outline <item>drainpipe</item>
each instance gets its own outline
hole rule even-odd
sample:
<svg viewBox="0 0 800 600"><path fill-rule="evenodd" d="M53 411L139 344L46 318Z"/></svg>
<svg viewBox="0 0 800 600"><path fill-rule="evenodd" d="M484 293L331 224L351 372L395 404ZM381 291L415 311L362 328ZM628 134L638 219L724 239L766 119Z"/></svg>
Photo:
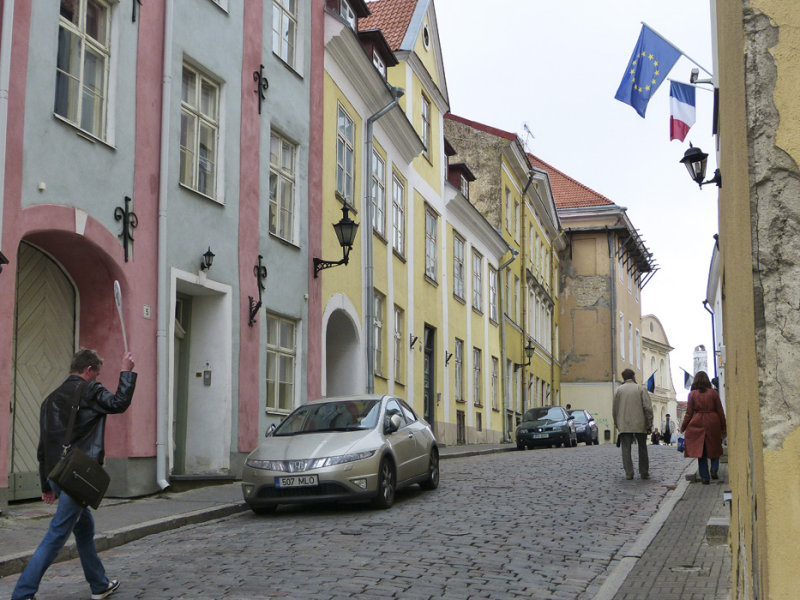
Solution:
<svg viewBox="0 0 800 600"><path fill-rule="evenodd" d="M510 259L498 267L497 271L502 280L498 282L499 313L501 335L501 345L503 361L502 360L501 371L503 391L503 436L504 442L510 442L507 418L508 407L506 402L507 396L506 384L507 376L506 344L505 327L505 314L504 310L505 300L503 293L504 286L502 279L504 270L517 258L519 251L513 248L508 247L512 255Z"/></svg>
<svg viewBox="0 0 800 600"><path fill-rule="evenodd" d="M714 377L718 379L717 364L717 352L715 336L715 315L713 311L708 306L708 300L703 300L702 304L706 311L711 315L712 337L712 343L713 353L712 351L714 366Z"/></svg>
<svg viewBox="0 0 800 600"><path fill-rule="evenodd" d="M170 126L172 65L174 5L173 0L167 0L165 7L163 73L162 86L162 105L159 178L158 241L158 305L157 336L157 415L156 472L157 483L162 491L170 486L167 477L168 458L167 453L168 437L169 401L168 386L169 372L168 339L169 323L168 319L172 317L172 312L169 308L169 286L170 282L167 249L167 222L169 186Z"/></svg>
<svg viewBox="0 0 800 600"><path fill-rule="evenodd" d="M0 39L0 165L6 165L8 112L8 104L10 80L10 71L14 10L14 1L6 0L3 4L2 23L2 33ZM5 168L0 170L0 222L1 224L4 210ZM0 225L0 244L2 241L2 229Z"/></svg>
<svg viewBox="0 0 800 600"><path fill-rule="evenodd" d="M366 199L366 227L364 227L363 240L366 252L365 261L365 306L364 313L365 317L366 357L367 368L366 379L366 393L370 394L374 393L374 337L372 329L373 322L374 299L373 230L373 202L371 173L372 169L373 145L373 124L399 103L399 99L404 95L404 90L387 84L389 90L393 97L392 101L367 119L366 130L366 186L367 190Z"/></svg>

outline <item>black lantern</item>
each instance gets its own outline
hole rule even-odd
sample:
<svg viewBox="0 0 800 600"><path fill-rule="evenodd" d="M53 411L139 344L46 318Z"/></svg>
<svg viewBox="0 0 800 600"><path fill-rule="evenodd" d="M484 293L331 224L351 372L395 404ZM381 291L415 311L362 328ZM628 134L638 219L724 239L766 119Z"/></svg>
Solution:
<svg viewBox="0 0 800 600"><path fill-rule="evenodd" d="M320 258L313 258L314 268L314 277L317 278L319 272L323 269L341 265L347 265L349 261L349 254L352 248L359 225L349 218L348 207L346 203L342 208L343 217L339 221L333 225L338 241L343 251L343 258L338 261L327 261Z"/></svg>
<svg viewBox="0 0 800 600"><path fill-rule="evenodd" d="M9 261L1 251L0 253L0 272L2 272L2 266L6 264L9 264Z"/></svg>
<svg viewBox="0 0 800 600"><path fill-rule="evenodd" d="M690 147L686 151L683 158L679 161L685 165L692 179L701 187L708 183L716 183L717 187L721 187L721 177L720 170L716 168L714 177L707 181L703 181L706 174L708 154L703 152L699 147L693 147L690 143Z"/></svg>
<svg viewBox="0 0 800 600"><path fill-rule="evenodd" d="M209 245L208 250L202 255L201 262L201 267L200 265L201 270L208 270L212 266L215 255L211 250Z"/></svg>
<svg viewBox="0 0 800 600"><path fill-rule="evenodd" d="M523 364L521 363L514 363L514 370L515 372L520 368L527 366L530 366L532 357L534 353L535 349L532 344L533 343L529 340L524 348L524 352L527 362Z"/></svg>

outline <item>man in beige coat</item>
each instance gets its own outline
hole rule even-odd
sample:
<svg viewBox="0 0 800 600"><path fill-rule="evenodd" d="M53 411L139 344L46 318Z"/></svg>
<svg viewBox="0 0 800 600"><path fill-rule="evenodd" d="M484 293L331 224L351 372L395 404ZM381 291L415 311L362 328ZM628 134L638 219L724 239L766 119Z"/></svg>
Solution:
<svg viewBox="0 0 800 600"><path fill-rule="evenodd" d="M613 419L615 427L619 434L619 444L621 448L623 466L628 480L633 479L634 473L631 452L632 442L636 440L638 446L639 464L639 474L642 479L649 479L649 460L647 446L647 435L652 431L653 415L650 397L644 386L638 385L635 380L635 373L630 369L622 370L623 383L615 392L613 403Z"/></svg>

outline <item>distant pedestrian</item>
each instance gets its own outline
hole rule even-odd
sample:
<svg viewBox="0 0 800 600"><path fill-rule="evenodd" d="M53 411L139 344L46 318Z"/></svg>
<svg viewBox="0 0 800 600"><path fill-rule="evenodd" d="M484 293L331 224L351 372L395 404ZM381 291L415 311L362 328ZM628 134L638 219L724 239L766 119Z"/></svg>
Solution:
<svg viewBox="0 0 800 600"><path fill-rule="evenodd" d="M719 458L722 454L722 440L726 435L726 420L719 394L712 388L707 374L700 370L695 376L688 399L687 409L680 429L684 432L685 445L684 456L698 458L698 471L703 484L709 484L711 479L718 479ZM708 458L711 460L711 469L709 474Z"/></svg>
<svg viewBox="0 0 800 600"><path fill-rule="evenodd" d="M40 413L40 439L37 453L43 502L50 504L58 500L58 505L47 532L19 578L12 594L12 600L34 600L42 577L70 536L74 532L78 552L85 577L90 586L92 600L99 600L107 597L116 591L121 583L116 579L109 580L95 548L94 539L94 522L90 509L82 507L48 479L49 472L59 461L73 403L73 396L79 386L83 385L73 429L71 444L82 450L102 464L104 459L104 436L106 415L124 412L129 407L134 392L137 374L133 372L134 362L131 354L127 352L123 355L116 393L112 393L97 381L103 361L94 350L82 349L73 356L68 378L43 401Z"/></svg>
<svg viewBox="0 0 800 600"><path fill-rule="evenodd" d="M566 411L568 411L568 413L571 409L571 404L567 403L569 404L566 404Z"/></svg>
<svg viewBox="0 0 800 600"><path fill-rule="evenodd" d="M674 432L674 423L670 419L670 414L666 414L665 420L664 424L662 428L662 436L663 440L666 445L671 446L672 442L672 436Z"/></svg>
<svg viewBox="0 0 800 600"><path fill-rule="evenodd" d="M651 436L651 445L660 445L660 442L661 436L660 436L658 428L655 428L652 433Z"/></svg>
<svg viewBox="0 0 800 600"><path fill-rule="evenodd" d="M623 465L627 480L633 479L634 472L631 454L631 446L635 440L638 447L638 465L640 477L644 479L649 479L649 460L647 448L647 436L651 432L653 423L653 414L650 396L644 387L636 383L634 370L626 369L622 371L623 384L615 392L613 402L613 422L619 433L618 441L621 448Z"/></svg>

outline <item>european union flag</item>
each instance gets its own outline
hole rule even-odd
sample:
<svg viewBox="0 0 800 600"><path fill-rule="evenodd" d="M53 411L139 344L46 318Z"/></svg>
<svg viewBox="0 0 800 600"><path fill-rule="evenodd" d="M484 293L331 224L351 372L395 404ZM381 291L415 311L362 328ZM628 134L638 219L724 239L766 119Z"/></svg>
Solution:
<svg viewBox="0 0 800 600"><path fill-rule="evenodd" d="M676 48L644 24L628 65L627 70L616 93L615 98L633 107L640 116L644 118L648 102L663 81L682 53Z"/></svg>
<svg viewBox="0 0 800 600"><path fill-rule="evenodd" d="M647 391L652 393L655 389L655 380L654 378L655 372L648 378L647 383Z"/></svg>

